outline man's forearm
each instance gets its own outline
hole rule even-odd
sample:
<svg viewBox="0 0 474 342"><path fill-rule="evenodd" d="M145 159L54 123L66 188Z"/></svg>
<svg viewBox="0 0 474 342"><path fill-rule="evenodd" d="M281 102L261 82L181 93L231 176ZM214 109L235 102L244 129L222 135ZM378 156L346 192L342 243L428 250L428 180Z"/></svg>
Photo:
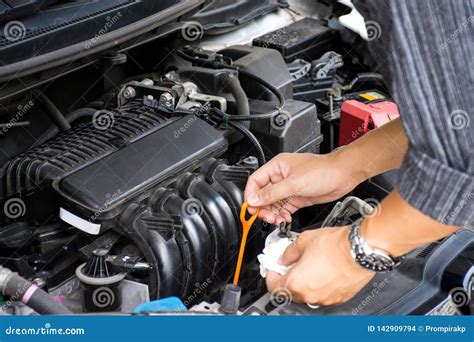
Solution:
<svg viewBox="0 0 474 342"><path fill-rule="evenodd" d="M457 227L444 225L430 218L411 206L403 200L398 191L394 190L385 198L378 209L378 215L365 219L361 225L362 234L370 245L386 250L395 256L401 255L419 246L442 238L456 231ZM369 178L392 169L400 167L408 145L408 140L404 132L401 120L397 119L377 129L370 132L359 139L337 151L341 166L350 170L351 182L359 183Z"/></svg>
<svg viewBox="0 0 474 342"><path fill-rule="evenodd" d="M372 246L385 250L394 256L400 256L415 248L430 242L438 240L453 233L458 230L458 227L444 225L434 220L412 207L402 199L398 191L393 190L382 202L377 210L378 215L366 218L361 225L361 232L366 241Z"/></svg>
<svg viewBox="0 0 474 342"><path fill-rule="evenodd" d="M341 166L351 171L351 178L359 183L371 177L392 169L398 168L401 164L408 145L408 140L403 129L401 120L398 118L377 129L373 130L352 143L335 152L340 161Z"/></svg>

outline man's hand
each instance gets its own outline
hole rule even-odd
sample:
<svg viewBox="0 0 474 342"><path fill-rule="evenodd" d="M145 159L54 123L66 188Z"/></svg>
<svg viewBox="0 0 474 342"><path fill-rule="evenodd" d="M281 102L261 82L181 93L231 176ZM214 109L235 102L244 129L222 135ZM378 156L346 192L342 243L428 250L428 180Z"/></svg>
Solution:
<svg viewBox="0 0 474 342"><path fill-rule="evenodd" d="M407 147L407 140L400 120L396 119L366 134L352 143L326 155L318 155L307 153L286 153L280 154L252 174L248 181L245 191L245 198L249 204L249 212L254 214L257 206L261 208L259 217L271 224L279 224L284 221L290 222L292 213L303 207L336 200L349 192L362 181L383 172L400 166ZM391 148L385 148L386 142L396 140L398 144L392 144Z"/></svg>
<svg viewBox="0 0 474 342"><path fill-rule="evenodd" d="M274 272L267 272L267 285L269 292L283 288L290 292L294 301L320 305L334 305L348 301L364 287L372 278L374 273L364 269L355 263L351 256L348 237L349 227L323 228L306 231L299 236L286 250L280 263L286 265L294 264L293 268L285 275L281 276Z"/></svg>
<svg viewBox="0 0 474 342"><path fill-rule="evenodd" d="M248 181L245 191L245 197L249 204L249 212L253 214L256 207L260 207L260 218L271 224L279 224L284 221L291 222L291 214L301 208L315 204L329 202L337 199L350 191L364 179L362 175L359 177L343 164L343 160L339 158L338 152L325 155L319 155L307 153L281 153L269 162L252 174Z"/></svg>
<svg viewBox="0 0 474 342"><path fill-rule="evenodd" d="M348 235L348 226L337 228L321 228L304 232L286 250L280 262L285 265L295 265L284 277L270 271L267 275L267 288L271 292L280 287L287 289L292 295L294 300L312 304L331 305L348 301L368 283L374 274L356 264L351 256ZM410 251L427 243L438 240L457 231L458 227L444 225L428 217L411 206L403 200L398 192L394 190L382 201L376 215L365 218L361 224L361 234L370 246L384 250L393 256L398 257Z"/></svg>

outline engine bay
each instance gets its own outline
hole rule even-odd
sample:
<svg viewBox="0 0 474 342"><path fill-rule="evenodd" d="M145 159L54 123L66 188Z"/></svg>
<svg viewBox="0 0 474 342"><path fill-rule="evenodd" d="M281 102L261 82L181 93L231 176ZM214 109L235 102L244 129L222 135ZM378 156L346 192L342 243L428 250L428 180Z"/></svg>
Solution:
<svg viewBox="0 0 474 342"><path fill-rule="evenodd" d="M112 50L97 63L54 80L41 91L49 97L39 96L34 88L9 98L1 108L2 126L0 140L5 149L1 157L0 182L0 204L4 214L0 218L0 264L42 289L74 313L201 314L221 314L222 291L233 275L242 231L239 218L245 184L251 173L277 154L285 152L328 153L397 117L398 109L375 66L360 44L358 36L332 24L330 19L316 19L297 15L290 23L255 37L244 37L242 44L222 44L226 32L191 40L182 29L136 47L126 53ZM287 301L285 296L269 294L260 275L258 257L271 233L287 236L323 226L339 226L353 221L375 206L392 188L394 174L390 172L364 182L345 200L303 209L294 215L291 223L275 226L257 220L249 236L240 283L242 292L236 314L265 315L469 314L469 304L461 307L450 304L448 292L474 279L474 234L464 230L447 239L413 251L404 266L389 276L378 276L351 302L339 306L315 308ZM11 295L4 298L10 304L2 306L2 314L25 315L40 313Z"/></svg>

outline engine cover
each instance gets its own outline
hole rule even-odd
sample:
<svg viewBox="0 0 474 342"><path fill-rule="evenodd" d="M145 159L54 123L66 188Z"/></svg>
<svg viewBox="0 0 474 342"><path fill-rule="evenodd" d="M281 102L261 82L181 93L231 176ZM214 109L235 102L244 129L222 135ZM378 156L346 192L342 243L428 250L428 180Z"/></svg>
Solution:
<svg viewBox="0 0 474 342"><path fill-rule="evenodd" d="M227 142L222 133L203 121L189 115L169 122L161 128L125 145L117 151L96 162L79 169L54 182L53 187L61 197L61 206L60 215L61 219L74 226L91 234L98 234L113 225L113 220L133 201L140 202L140 199L148 197L147 192L158 184L164 184L179 173L193 169L207 158L220 155L226 150Z"/></svg>
<svg viewBox="0 0 474 342"><path fill-rule="evenodd" d="M92 123L83 124L61 133L45 143L17 156L4 165L0 171L0 199L4 202L11 198L21 198L25 203L25 212L21 219L28 222L42 224L45 220L58 212L59 198L51 186L54 181L113 154L126 145L138 140L149 134L157 131L168 123L169 119L144 107L139 103L132 103L122 107L118 110L99 113L107 121L105 126L99 126Z"/></svg>
<svg viewBox="0 0 474 342"><path fill-rule="evenodd" d="M40 224L59 212L59 205L65 208L60 212L65 221L90 233L97 234L101 228L94 223L88 226L85 222L103 221L113 218L120 210L118 203L123 204L142 195L144 191L178 173L199 165L200 160L221 154L227 148L227 142L221 132L195 117L168 118L142 105L137 101L123 106L118 110L108 112L108 126L105 130L91 123L82 125L62 133L49 141L16 157L4 166L0 173L1 180L0 197L4 203L11 198L20 198L25 204L25 211L20 220Z"/></svg>

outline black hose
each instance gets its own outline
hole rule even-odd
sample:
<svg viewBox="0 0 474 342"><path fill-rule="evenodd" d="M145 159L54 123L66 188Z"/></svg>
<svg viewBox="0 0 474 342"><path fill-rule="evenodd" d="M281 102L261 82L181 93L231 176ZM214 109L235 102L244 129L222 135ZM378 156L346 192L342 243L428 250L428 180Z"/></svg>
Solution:
<svg viewBox="0 0 474 342"><path fill-rule="evenodd" d="M279 102L279 106L278 106L280 110L284 107L285 103L285 99L282 93L276 88L265 80L245 70L241 69L239 69L239 74L247 77L252 79L256 82L260 84L264 87L271 91L277 98Z"/></svg>
<svg viewBox="0 0 474 342"><path fill-rule="evenodd" d="M249 105L248 98L244 91L238 78L234 76L229 74L226 78L227 83L226 87L235 99L237 110L238 116L250 116L250 110Z"/></svg>
<svg viewBox="0 0 474 342"><path fill-rule="evenodd" d="M235 122L229 121L229 125L234 128L247 138L255 148L256 149L257 157L259 163L259 167L263 166L266 162L266 160L263 149L259 141L258 140L248 128L237 122Z"/></svg>
<svg viewBox="0 0 474 342"><path fill-rule="evenodd" d="M90 117L92 118L94 114L97 110L92 108L80 108L71 112L66 115L66 120L67 120L69 124L81 118L86 117ZM59 129L55 126L52 126L40 137L32 147L38 146L39 145L55 136L59 133Z"/></svg>
<svg viewBox="0 0 474 342"><path fill-rule="evenodd" d="M263 79L251 73L236 66L208 60L197 56L193 57L182 51L178 51L177 55L186 60L195 64L199 66L212 68L219 69L230 69L238 71L239 75L243 75L251 79L260 84L265 88L272 92L277 98L279 102L278 107L271 111L267 113L246 115L234 115L228 120L238 121L261 120L271 119L272 118L280 113L285 105L285 99L282 93L272 85Z"/></svg>
<svg viewBox="0 0 474 342"><path fill-rule="evenodd" d="M383 82L384 81L383 76L379 73L369 72L365 72L367 73L361 73L357 74L355 78L346 86L345 85L344 89L349 90L353 89L356 84L360 82L373 81Z"/></svg>
<svg viewBox="0 0 474 342"><path fill-rule="evenodd" d="M44 106L46 111L50 118L60 131L64 131L70 129L71 127L69 123L64 116L60 111L54 104L43 92L39 91L34 91L37 97Z"/></svg>
<svg viewBox="0 0 474 342"><path fill-rule="evenodd" d="M266 113L258 114L240 115L240 113L237 115L233 115L229 117L229 120L234 121L264 120L272 119L272 118L281 113L282 110L285 105L285 99L281 92L270 84L264 80L259 77L248 72L240 69L239 74L250 78L259 83L266 88L272 92L277 98L279 102L278 107L271 111Z"/></svg>
<svg viewBox="0 0 474 342"><path fill-rule="evenodd" d="M27 280L15 273L11 273L3 287L3 294L10 296L15 300L21 299L22 302L40 314L45 315L67 315L73 313L63 305L57 302L54 297Z"/></svg>
<svg viewBox="0 0 474 342"><path fill-rule="evenodd" d="M223 112L216 108L211 108L211 114L215 114L218 116L218 120L222 123L227 124L234 128L247 138L256 149L257 154L257 158L259 162L259 166L264 165L266 161L263 149L259 141L247 127L237 122L230 120L234 116Z"/></svg>
<svg viewBox="0 0 474 342"><path fill-rule="evenodd" d="M104 105L104 101L94 101L87 103L88 104L84 107L90 108L97 109L95 110L103 109L105 104Z"/></svg>

